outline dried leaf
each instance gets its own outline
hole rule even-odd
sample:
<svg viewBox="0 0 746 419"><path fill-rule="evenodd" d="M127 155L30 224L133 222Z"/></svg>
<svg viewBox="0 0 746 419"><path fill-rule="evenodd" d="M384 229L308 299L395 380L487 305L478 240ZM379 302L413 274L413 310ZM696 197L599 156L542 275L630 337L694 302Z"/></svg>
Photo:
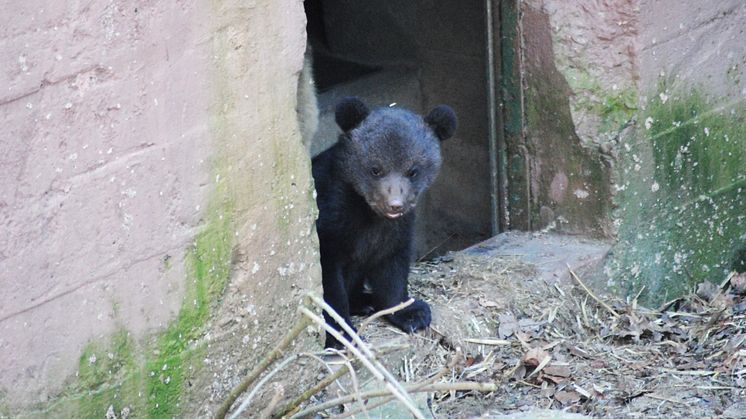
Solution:
<svg viewBox="0 0 746 419"><path fill-rule="evenodd" d="M518 320L518 324L519 326L522 331L535 331L539 329L543 323L544 322L538 322L531 319L526 318Z"/></svg>
<svg viewBox="0 0 746 419"><path fill-rule="evenodd" d="M542 382L550 382L554 384L559 384L567 380L566 379L565 377L551 375L543 372L538 375L537 381Z"/></svg>
<svg viewBox="0 0 746 419"><path fill-rule="evenodd" d="M711 302L717 294L719 290L717 286L709 281L705 281L697 285L696 295L704 301Z"/></svg>
<svg viewBox="0 0 746 419"><path fill-rule="evenodd" d="M592 363L590 364L592 368L597 369L606 368L607 366L606 362L604 360L598 359L596 359L590 362Z"/></svg>
<svg viewBox="0 0 746 419"><path fill-rule="evenodd" d="M485 299L484 297L480 297L478 301L478 302L481 307L490 308L499 307L501 306L497 303L493 301Z"/></svg>
<svg viewBox="0 0 746 419"><path fill-rule="evenodd" d="M526 375L526 367L522 365L521 365L513 370L512 378L516 380L520 380L524 378Z"/></svg>
<svg viewBox="0 0 746 419"><path fill-rule="evenodd" d="M465 365L466 367L470 367L471 366L477 362L475 358L471 356L467 356L465 361Z"/></svg>
<svg viewBox="0 0 746 419"><path fill-rule="evenodd" d="M563 365L551 364L544 368L543 372L547 375L550 375L558 377L565 378L569 377L572 374L568 365Z"/></svg>
<svg viewBox="0 0 746 419"><path fill-rule="evenodd" d="M568 405L574 403L579 402L581 398L577 392L573 391L559 391L554 394L554 398L563 405Z"/></svg>
<svg viewBox="0 0 746 419"><path fill-rule="evenodd" d="M541 348L536 347L528 350L524 356L522 360L523 364L527 366L533 367L537 367L543 362L550 357L549 353Z"/></svg>
<svg viewBox="0 0 746 419"><path fill-rule="evenodd" d="M590 354L586 351L577 347L578 346L572 346L569 348L569 352L573 355L580 358L590 359L591 358Z"/></svg>

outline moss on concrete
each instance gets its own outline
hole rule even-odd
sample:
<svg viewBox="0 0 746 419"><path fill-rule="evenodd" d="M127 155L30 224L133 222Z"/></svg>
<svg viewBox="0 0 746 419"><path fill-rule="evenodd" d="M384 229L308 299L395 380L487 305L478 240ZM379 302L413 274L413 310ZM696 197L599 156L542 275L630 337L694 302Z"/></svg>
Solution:
<svg viewBox="0 0 746 419"><path fill-rule="evenodd" d="M178 315L162 334L138 347L124 328L105 341L93 341L81 352L78 371L55 401L48 405L28 410L27 415L35 417L103 417L110 408L119 416L124 409L135 417L161 418L178 416L181 397L188 384L189 377L198 371L206 346L199 342L209 315L211 305L218 300L230 275L232 240L232 204L226 199L220 199L208 212L208 219L189 250L186 259L188 274L184 301ZM218 188L216 195L225 197L224 188ZM138 357L138 353L146 355Z"/></svg>
<svg viewBox="0 0 746 419"><path fill-rule="evenodd" d="M206 344L198 342L204 331L212 305L218 300L230 276L234 231L233 220L234 208L229 178L218 183L210 198L205 220L185 257L186 271L184 300L176 318L170 322L165 331L138 345L134 343L124 329L108 339L92 342L82 351L78 372L53 402L27 411L30 417L103 417L110 407L119 416L124 408L134 417L166 418L180 416L180 402L185 389L189 386L188 378L198 372ZM231 130L225 113L221 112L213 121L213 136L220 140L225 138ZM164 260L164 271L170 267L170 258ZM216 173L219 164L213 163Z"/></svg>
<svg viewBox="0 0 746 419"><path fill-rule="evenodd" d="M695 90L671 92L663 84L647 104L647 110L641 117L636 136L624 153L620 178L625 180L617 200L619 204L619 243L615 248L611 265L613 284L623 292L633 293L645 285L646 291L643 295L646 302L655 303L680 295L704 279L719 283L737 262L738 249L746 245L746 156L746 107L744 102L721 104L712 101L704 94Z"/></svg>
<svg viewBox="0 0 746 419"><path fill-rule="evenodd" d="M576 111L582 111L598 116L601 122L598 133L617 132L637 113L638 103L637 91L632 87L603 87L600 82L585 71L572 67L567 67L562 71L575 97L572 105Z"/></svg>
<svg viewBox="0 0 746 419"><path fill-rule="evenodd" d="M100 417L111 407L118 415L123 409L136 410L144 403L138 397L142 391L141 375L135 355L135 347L133 341L125 330L121 330L112 336L110 341L104 348L97 343L90 343L81 354L79 362L78 379L74 386L83 397L78 398L78 414L82 417Z"/></svg>
<svg viewBox="0 0 746 419"><path fill-rule="evenodd" d="M12 417L103 417L109 408L119 416L122 411L139 412L144 411L145 401L142 397L144 386L142 375L141 360L137 358L137 344L123 327L107 339L90 342L80 354L78 370L75 376L70 378L63 391L50 402L42 403L18 413Z"/></svg>
<svg viewBox="0 0 746 419"><path fill-rule="evenodd" d="M147 413L149 417L170 417L179 414L179 402L188 376L194 372L195 358L194 350L199 348L197 341L203 332L203 328L208 318L210 306L219 298L230 275L232 240L232 205L227 200L208 210L208 221L196 238L193 246L189 251L186 259L189 271L186 293L178 316L158 339L151 357L146 361L147 397ZM226 196L218 187L217 196Z"/></svg>
<svg viewBox="0 0 746 419"><path fill-rule="evenodd" d="M208 220L188 251L186 259L188 274L184 301L177 317L172 321L164 332L150 341L138 346L124 328L106 340L90 342L81 353L78 371L52 403L28 410L27 417L103 417L110 408L118 415L125 409L134 417L160 418L178 416L182 393L189 386L188 378L199 371L200 362L205 352L205 344L199 342L209 315L211 305L218 300L230 275L232 240L232 204L226 200L218 200L214 208L208 210ZM225 196L224 190L218 187L217 196Z"/></svg>

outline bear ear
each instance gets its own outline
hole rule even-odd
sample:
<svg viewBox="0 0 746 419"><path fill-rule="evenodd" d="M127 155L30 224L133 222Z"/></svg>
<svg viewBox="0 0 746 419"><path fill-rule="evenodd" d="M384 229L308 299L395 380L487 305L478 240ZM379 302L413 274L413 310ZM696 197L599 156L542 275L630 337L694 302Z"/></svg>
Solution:
<svg viewBox="0 0 746 419"><path fill-rule="evenodd" d="M369 114L369 110L365 104L359 99L355 97L348 97L343 99L336 105L335 112L335 120L338 125L345 133L357 127Z"/></svg>
<svg viewBox="0 0 746 419"><path fill-rule="evenodd" d="M431 110L431 111L424 119L427 124L431 127L438 138L443 141L453 136L458 124L456 115L453 109L446 105L440 105Z"/></svg>

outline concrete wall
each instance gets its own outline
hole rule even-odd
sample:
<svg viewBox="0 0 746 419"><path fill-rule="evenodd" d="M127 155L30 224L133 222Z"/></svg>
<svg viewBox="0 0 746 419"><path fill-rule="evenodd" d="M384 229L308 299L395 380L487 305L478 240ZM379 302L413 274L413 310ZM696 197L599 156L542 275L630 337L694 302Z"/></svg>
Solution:
<svg viewBox="0 0 746 419"><path fill-rule="evenodd" d="M743 76L746 63L746 4L736 0L723 0L710 2L639 1L640 34L636 44L639 73L639 111L636 125L621 137L618 210L619 238L609 270L612 278L611 285L632 293L645 284L650 301L668 300L704 280L720 283L732 269L744 270L746 239L746 83Z"/></svg>
<svg viewBox="0 0 746 419"><path fill-rule="evenodd" d="M277 337L277 330L291 324L300 293L319 284L310 165L299 138L295 112L296 88L306 42L302 1L131 2L124 4L96 0L91 2L28 1L8 3L0 20L0 114L5 128L0 139L0 311L0 416L21 412L34 415L102 417L111 405L117 415L127 409L137 416L172 416L184 411L207 413L237 379L241 366L250 365Z"/></svg>
<svg viewBox="0 0 746 419"><path fill-rule="evenodd" d="M528 185L527 197L519 197L528 214L516 221L521 228L540 229L548 228L569 233L608 237L613 234L609 216L611 209L611 181L613 160L610 155L609 145L619 127L629 119L636 106L633 49L635 22L630 16L632 5L629 1L615 2L598 1L580 2L563 2L547 0L530 0L520 2L521 17L520 22L521 73L522 77L524 128L520 146L508 147L523 156L509 156L510 172L519 173L518 180L511 180L513 188L524 182Z"/></svg>
<svg viewBox="0 0 746 419"><path fill-rule="evenodd" d="M746 9L742 1L655 1L651 0L564 2L550 0L520 1L523 51L525 132L531 187L531 212L535 228L550 225L566 231L618 237L607 266L605 285L624 292L636 292L645 284L644 298L653 303L679 294L703 279L720 282L731 268L741 265L746 241L746 202L745 84L743 76Z"/></svg>

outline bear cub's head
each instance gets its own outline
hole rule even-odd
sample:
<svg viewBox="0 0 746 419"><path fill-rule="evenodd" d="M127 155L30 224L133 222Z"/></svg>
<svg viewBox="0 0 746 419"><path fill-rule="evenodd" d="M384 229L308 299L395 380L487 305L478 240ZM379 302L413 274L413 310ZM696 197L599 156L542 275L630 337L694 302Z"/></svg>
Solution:
<svg viewBox="0 0 746 419"><path fill-rule="evenodd" d="M390 219L399 218L415 207L418 196L434 182L441 165L440 142L450 138L456 130L458 120L453 110L445 105L436 106L425 118L410 111L400 108L387 107L370 110L363 102L356 98L345 98L336 106L335 115L336 121L343 132L340 138L342 156L339 162L343 176L366 201L373 211L380 216Z"/></svg>

